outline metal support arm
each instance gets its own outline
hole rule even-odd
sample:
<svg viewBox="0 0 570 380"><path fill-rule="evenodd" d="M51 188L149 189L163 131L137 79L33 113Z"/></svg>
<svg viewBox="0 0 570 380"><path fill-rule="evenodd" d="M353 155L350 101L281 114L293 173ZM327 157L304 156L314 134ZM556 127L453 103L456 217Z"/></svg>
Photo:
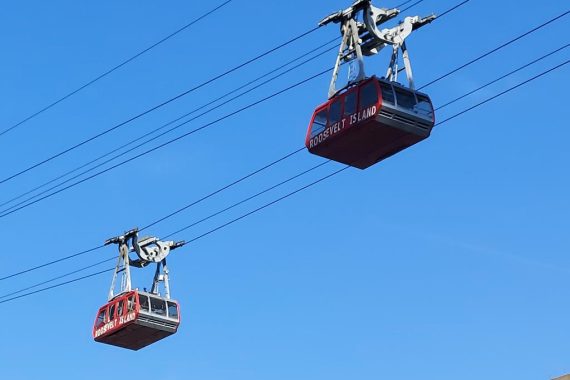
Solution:
<svg viewBox="0 0 570 380"><path fill-rule="evenodd" d="M379 29L380 25L394 18L401 12L397 9L376 8L372 5L370 0L356 0L351 7L334 13L321 20L319 25L326 25L330 23L340 23L342 39L329 89L328 97L332 98L340 91L336 85L341 64L357 60L359 69L358 75L348 80L346 87L365 78L363 56L369 56L377 54L382 49L388 45L392 46L393 50L387 76L391 80L397 80L397 67L399 50L401 50L409 86L414 87L412 70L408 51L405 44L405 40L412 32L436 19L435 15L422 18L418 16L406 18L396 26L388 29ZM363 22L357 22L359 14Z"/></svg>
<svg viewBox="0 0 570 380"><path fill-rule="evenodd" d="M126 232L122 235L111 238L105 241L105 245L114 244L118 244L119 251L119 255L108 296L109 301L117 295L132 290L130 267L142 268L152 263L156 263L157 265L151 290L154 294L159 294L159 285L162 281L164 285L165 298L170 298L170 292L168 272L166 265L166 258L171 251L185 245L184 241L177 242L171 241L162 241L155 237L148 237L138 238L138 229L136 228ZM136 252L138 258L134 260L128 256L131 251ZM121 273L121 280L120 285L117 290L117 278L119 273Z"/></svg>

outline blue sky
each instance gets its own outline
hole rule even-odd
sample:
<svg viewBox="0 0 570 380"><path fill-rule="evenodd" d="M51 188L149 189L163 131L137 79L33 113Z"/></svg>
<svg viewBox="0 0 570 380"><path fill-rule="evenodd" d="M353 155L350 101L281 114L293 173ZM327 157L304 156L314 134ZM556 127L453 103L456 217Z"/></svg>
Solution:
<svg viewBox="0 0 570 380"><path fill-rule="evenodd" d="M179 379L413 379L548 379L569 372L567 278L570 271L568 222L570 182L568 175L569 109L564 102L570 69L565 67L435 129L428 140L365 171L351 169L289 199L174 252L169 260L173 296L181 302L182 322L178 334L137 353L91 342L91 327L98 307L105 302L111 275L103 275L62 288L0 305L4 317L0 326L0 367L3 377L13 379L62 378L98 379L104 376ZM101 244L107 238L137 225L142 226L302 146L306 128L314 107L326 100L329 77L324 76L183 140L19 212L0 219L0 229L5 239L3 275ZM350 4L344 1L274 2L234 0L230 5L46 113L0 137L0 174L3 178L149 108L316 25L321 18ZM96 76L212 8L213 3L130 1L22 1L5 4L0 19L4 58L1 63L2 130ZM423 84L566 10L565 2L474 1L417 32L408 42L417 84ZM337 26L329 26L219 81L90 144L0 186L2 202L108 151L337 36ZM426 89L437 106L567 43L569 16ZM323 161L305 151L246 182L151 228L151 234L163 236ZM335 53L331 52L237 101L225 104L171 136L186 132L332 66ZM329 163L314 172L175 237L188 240L341 167ZM439 121L570 58L567 49L436 114ZM111 247L0 284L2 294L116 255ZM426 0L407 13L424 15L445 11L457 2ZM384 74L390 56L385 52L367 62L367 73ZM136 274L137 286L149 286L152 270Z"/></svg>

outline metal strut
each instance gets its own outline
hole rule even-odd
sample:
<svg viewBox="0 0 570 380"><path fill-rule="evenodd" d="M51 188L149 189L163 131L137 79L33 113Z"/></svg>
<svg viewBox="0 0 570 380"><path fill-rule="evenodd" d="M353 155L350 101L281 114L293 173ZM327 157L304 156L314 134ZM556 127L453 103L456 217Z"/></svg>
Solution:
<svg viewBox="0 0 570 380"><path fill-rule="evenodd" d="M392 81L396 81L398 72L397 64L399 52L402 51L403 59L409 87L414 90L414 83L410 59L405 40L413 31L433 21L437 17L433 15L422 18L418 16L412 17L407 17L395 27L380 30L378 26L396 17L401 12L396 8L389 9L373 7L371 0L356 0L351 7L329 15L319 22L320 27L331 23L340 23L342 39L331 81L328 94L329 98L334 97L340 90L365 79L364 62L363 56L371 56L377 54L385 47L389 45L393 48L392 56L386 77ZM355 60L358 65L358 74L350 75L346 86L338 90L336 86L341 64L346 63L353 63Z"/></svg>
<svg viewBox="0 0 570 380"><path fill-rule="evenodd" d="M156 237L144 237L139 239L138 234L138 227L126 232L122 235L111 238L105 241L105 245L118 244L119 255L108 296L109 301L119 294L132 290L130 267L142 268L152 263L156 263L156 268L151 289L151 293L160 295L159 284L163 284L165 298L170 299L170 291L168 271L166 264L166 258L171 251L184 245L184 241L177 242L171 241L161 241ZM132 260L128 254L132 251L136 252L138 258ZM117 292L117 278L119 273L121 273L121 281Z"/></svg>

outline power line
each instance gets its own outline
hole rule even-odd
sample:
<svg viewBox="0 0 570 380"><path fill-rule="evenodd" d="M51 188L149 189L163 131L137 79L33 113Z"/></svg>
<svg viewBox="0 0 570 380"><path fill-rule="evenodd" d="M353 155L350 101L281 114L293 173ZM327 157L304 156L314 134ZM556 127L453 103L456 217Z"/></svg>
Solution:
<svg viewBox="0 0 570 380"><path fill-rule="evenodd" d="M208 16L232 2L234 0L228 0L203 14L177 30L158 41L117 65L84 84L55 101L35 112L9 127L0 132L0 137L52 108L107 76L158 46L177 35Z"/></svg>
<svg viewBox="0 0 570 380"><path fill-rule="evenodd" d="M111 268L77 278L44 288L34 291L26 293L6 299L0 301L0 304L2 304L18 299L30 296L34 294L40 293L56 288L71 284L80 281L113 271L115 268Z"/></svg>
<svg viewBox="0 0 570 380"><path fill-rule="evenodd" d="M52 108L83 90L131 62L170 39L174 37L208 16L232 2L234 0L227 0L175 31L158 41L129 58L101 74L55 101L35 112L9 127L0 132L0 136L5 134L20 126ZM409 7L404 9L403 12L424 1L425 0L420 0ZM413 0L409 0L395 7L399 8L411 2Z"/></svg>
<svg viewBox="0 0 570 380"><path fill-rule="evenodd" d="M294 154L298 153L304 149L304 146L295 151L286 155L270 164L249 174L226 186L219 190L217 190L213 193L204 197L203 201L204 200L218 193L223 190L232 186L248 178L264 169L273 165ZM47 263L47 264L39 266L23 272L15 274L5 278L10 278L19 275L19 274L26 273L32 270L38 269L51 264L52 263ZM175 215L192 206L185 206L181 209L171 214L171 216ZM145 228L152 226L165 219L166 218L162 218L146 226ZM75 254L63 259L64 260L76 256ZM460 5L465 4L468 0L458 4ZM194 204L201 202L202 200L197 200ZM456 6L450 9L455 9L458 7ZM448 11L443 13L446 14L450 12ZM56 262L63 261L61 260L57 260ZM0 282L2 279L0 277ZM62 191L66 189L62 189Z"/></svg>
<svg viewBox="0 0 570 380"><path fill-rule="evenodd" d="M222 192L271 167L302 151L305 148L303 147L263 166L214 191L170 214L166 217L171 217ZM96 247L69 255L61 258L14 273L0 278L0 281L6 280L15 277L49 266L86 254L105 247L104 244ZM142 228L141 231L150 227L167 218L163 217Z"/></svg>
<svg viewBox="0 0 570 380"><path fill-rule="evenodd" d="M405 12L410 9L418 5L424 1L426 0L418 0L413 4L399 11L402 13ZM399 8L402 6L398 6L395 8ZM405 2L408 3L408 2L409 1Z"/></svg>
<svg viewBox="0 0 570 380"><path fill-rule="evenodd" d="M173 235L177 234L217 216L251 200L269 192L274 189L292 181L321 167L332 161L327 160L304 171L286 179L266 189L244 199L210 215L188 226L182 228L164 237L164 239L167 239ZM71 272L66 273L50 279L16 291L0 296L0 299L7 298L23 292L60 279L92 268L99 265L117 259L114 257L90 265ZM139 230L140 231L149 227L150 225ZM14 276L18 275L20 273L16 273ZM35 270L33 268L28 271ZM199 203L195 202L192 205Z"/></svg>
<svg viewBox="0 0 570 380"><path fill-rule="evenodd" d="M441 18L457 9L470 1L471 0L466 0L462 2L445 11L441 14L437 15L437 18Z"/></svg>
<svg viewBox="0 0 570 380"><path fill-rule="evenodd" d="M302 147L277 159L221 188L192 203L197 204L231 187L236 185L253 176L302 151L305 147ZM0 277L0 281L15 277L48 266L67 260L74 258L104 247L103 245L83 251L27 269L4 277ZM269 96L261 100L241 109L242 111L246 108L260 103L288 90L293 88L305 82L301 81L296 84ZM202 128L211 125L239 112L241 111L238 110L199 128ZM109 168L79 182L77 182L67 187L68 188L76 185L88 179L112 169L113 168ZM156 221L143 228L146 229L164 219L162 217L161 220ZM17 211L17 209L15 209L6 214L0 215L0 217L6 216L10 213ZM196 131L195 130L177 138L177 140ZM322 73L305 80L306 81L310 80L322 74ZM19 208L27 207L32 204L30 203ZM180 210L171 215L174 215L184 210ZM57 193L53 193L43 198L54 195ZM58 190L58 193L66 189L66 188ZM37 199L34 203L38 202L42 199ZM192 206L185 206L184 209L191 207ZM125 163L134 158L122 162ZM159 147L163 146L169 142L167 142L160 146ZM169 140L172 142L176 140Z"/></svg>
<svg viewBox="0 0 570 380"><path fill-rule="evenodd" d="M120 123L78 143L28 167L5 178L0 180L0 184L7 182L38 167L43 165L76 149L140 118L181 98L199 89L240 69L306 36L321 28L317 26L285 42L234 67L203 82L167 100L144 111Z"/></svg>
<svg viewBox="0 0 570 380"><path fill-rule="evenodd" d="M181 127L199 118L217 110L217 106L214 106L218 101L224 99L242 89L278 71L305 56L303 55L273 70L213 100L208 102L177 118L134 139L129 142L86 163L37 187L0 204L0 207L19 199L58 180L106 157L163 129L205 108L210 107L210 108L187 121L185 123L179 124L152 138L150 138L132 148L131 150L137 149L152 142L157 139L168 134ZM132 151L124 151L78 174L43 191L0 211L0 215L41 196L94 170L104 165L130 153ZM337 47L333 47L320 52L292 67L242 92L226 101L224 104L234 101L255 90L277 79L317 58ZM333 41L329 41L315 50L319 50L328 45Z"/></svg>
<svg viewBox="0 0 570 380"><path fill-rule="evenodd" d="M136 139L131 141L125 145L113 150L70 171L13 198L0 204L0 207L10 203L25 196L46 186L93 163L94 163L107 156L114 153L139 140L146 137L159 130L194 113L203 107L208 106L257 81L289 65L305 56L306 54L296 58L289 62L249 82L233 91L231 91L207 104L192 111ZM310 51L316 51L336 41L338 39L335 38ZM404 12L414 7L425 0L420 0L401 11ZM448 13L458 7L466 3L471 0L465 0L465 1L457 5L443 14ZM396 6L397 9L411 2L413 0L409 0ZM36 197L45 193L45 191L33 197L28 199L28 201ZM189 24L184 28L179 30L176 34L191 25ZM102 166L98 164L95 168L91 168L88 172L96 168ZM8 211L13 208L11 207L1 212L0 212L1 213ZM59 186L68 182L68 180L58 185ZM121 156L120 155L113 158L115 159ZM223 4L223 5L227 4L229 1ZM23 203L18 203L17 206ZM56 104L55 102L52 106ZM86 172L81 173L85 174ZM53 190L54 188L49 189Z"/></svg>
<svg viewBox="0 0 570 380"><path fill-rule="evenodd" d="M21 293L38 287L49 283L72 275L92 268L100 265L117 259L116 256L108 259L104 260L98 262L64 274L50 279L45 281L40 282L22 289L2 295L0 296L0 300L3 299L14 296Z"/></svg>
<svg viewBox="0 0 570 380"><path fill-rule="evenodd" d="M251 200L269 192L274 189L292 181L327 164L331 162L331 159L323 162L297 174L287 179L265 189L259 192L212 214L197 221L178 230L168 234L163 238L167 239L177 234L197 225L202 223L234 208ZM181 208L175 213L169 215L168 218L176 214L185 210L187 208ZM167 217L160 219L156 222L153 225L163 221Z"/></svg>
<svg viewBox="0 0 570 380"><path fill-rule="evenodd" d="M345 170L349 168L349 165L317 180L273 201L228 222L214 229L191 240L190 242L193 242L230 225L251 215L292 196L313 186ZM0 300L0 304L6 303L11 301L29 296L59 287L74 283L80 281L106 273L113 271L113 267L108 269L104 270L87 275L61 283L44 288L33 291L8 298L9 299ZM15 293L20 293L20 291L16 291ZM59 277L66 276L64 275Z"/></svg>
<svg viewBox="0 0 570 380"><path fill-rule="evenodd" d="M563 46L542 56L503 75L483 85L444 104L436 108L435 111L437 111L446 107L473 94L514 74L532 65L537 63L542 60L553 55L558 52L568 48L570 44L567 44Z"/></svg>
<svg viewBox="0 0 570 380"><path fill-rule="evenodd" d="M169 140L145 151L89 176L51 193L18 207L4 213L0 214L0 219L14 213L53 196L112 170L123 165L169 145L202 130L217 124L246 110L254 107L262 103L282 94L323 75L331 70L331 67L312 76L294 84L261 99L238 109L215 120L192 130L177 137ZM181 125L188 123L184 121Z"/></svg>
<svg viewBox="0 0 570 380"><path fill-rule="evenodd" d="M234 223L254 214L290 197L315 185L326 180L327 179L344 171L351 166L344 166L344 167L313 182L289 193L275 200L265 204L249 212L231 220L192 239L186 241L186 244L189 244L220 230Z"/></svg>
<svg viewBox="0 0 570 380"><path fill-rule="evenodd" d="M433 84L451 75L492 54L527 36L558 20L570 13L570 9L557 16L524 33L493 49L460 66L441 76L429 82L418 89L420 90Z"/></svg>
<svg viewBox="0 0 570 380"><path fill-rule="evenodd" d="M488 98L483 101L476 104L452 116L445 119L436 125L440 125L445 123L472 110L497 98L520 87L537 79L570 63L570 60L566 60L566 61L541 73L534 76L518 84L503 91L498 94Z"/></svg>
<svg viewBox="0 0 570 380"><path fill-rule="evenodd" d="M152 149L133 157L118 164L76 182L70 185L39 198L37 198L38 195L34 196L23 202L18 203L18 205L10 207L0 212L0 218L12 214L12 213L28 207L38 202L48 198L61 192L74 187L90 179L98 176L106 172L149 153L156 149ZM443 14L447 14L470 1L471 0L465 0L443 13ZM63 182L66 183L93 170L92 168ZM184 137L204 128L202 127L188 133L188 134L181 136ZM169 130L176 129L190 121L184 122ZM99 167L113 160L114 158L105 162L96 166ZM61 186L62 184L55 186L48 190L49 191ZM172 140L164 144L166 145L171 144ZM333 41L330 41L321 46L331 43ZM116 156L118 157L122 156L126 153ZM33 197L38 199L32 201ZM146 144L146 142L143 144L139 144L139 146ZM156 148L157 149L165 145L163 145ZM317 74L319 75L325 74L323 73ZM44 191L43 195L48 191ZM417 5L415 4L411 6Z"/></svg>
<svg viewBox="0 0 570 380"><path fill-rule="evenodd" d="M313 182L287 194L271 202L265 204L249 212L231 220L219 226L193 238L186 242L191 243L222 229L234 223L290 197L348 169L351 166L344 166L344 167ZM508 93L509 93L522 86L538 79L570 63L570 59L564 62L520 83L505 90L454 115L436 124L438 126L481 106ZM108 269L68 281L32 292L26 293L6 300L0 301L0 304L35 294L85 279L109 272L114 269Z"/></svg>
<svg viewBox="0 0 570 380"><path fill-rule="evenodd" d="M86 254L100 249L104 247L104 244L99 246L95 247L72 254L55 260L20 271L0 278L0 281L2 281L16 277L21 275L27 273L49 266L71 259L77 257L81 256Z"/></svg>

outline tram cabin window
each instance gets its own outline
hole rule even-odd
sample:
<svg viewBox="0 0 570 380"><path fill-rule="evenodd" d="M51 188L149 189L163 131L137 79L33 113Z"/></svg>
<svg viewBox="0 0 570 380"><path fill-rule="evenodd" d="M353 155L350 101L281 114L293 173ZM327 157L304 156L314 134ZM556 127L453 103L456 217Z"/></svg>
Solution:
<svg viewBox="0 0 570 380"><path fill-rule="evenodd" d="M314 120L311 133L311 137L314 137L325 129L327 121L327 111L328 110L324 109L317 113L317 114L314 119Z"/></svg>
<svg viewBox="0 0 570 380"><path fill-rule="evenodd" d="M100 311L97 317L96 327L98 327L104 324L106 319L106 313L107 309L104 309Z"/></svg>
<svg viewBox="0 0 570 380"><path fill-rule="evenodd" d="M357 92L355 91L351 91L346 94L344 98L345 99L344 108L344 115L347 116L353 114L357 112Z"/></svg>
<svg viewBox="0 0 570 380"><path fill-rule="evenodd" d="M378 101L378 96L377 89L374 82L372 81L364 85L360 90L360 110L362 110L377 103Z"/></svg>
<svg viewBox="0 0 570 380"><path fill-rule="evenodd" d="M123 315L124 307L125 300L120 300L118 304L117 314L119 317Z"/></svg>
<svg viewBox="0 0 570 380"><path fill-rule="evenodd" d="M140 309L142 311L149 312L149 303L148 296L140 294L139 293L139 297Z"/></svg>
<svg viewBox="0 0 570 380"><path fill-rule="evenodd" d="M178 309L176 303L168 301L167 303L168 305L168 316L171 318L178 319Z"/></svg>
<svg viewBox="0 0 570 380"><path fill-rule="evenodd" d="M431 119L429 120L433 120L433 109L431 104L429 100L426 96L418 94L417 95L418 102L414 109L418 112L417 113L424 117Z"/></svg>
<svg viewBox="0 0 570 380"><path fill-rule="evenodd" d="M129 296L127 301L128 305L128 311L134 311L135 303L135 297L136 296L132 295L130 296Z"/></svg>
<svg viewBox="0 0 570 380"><path fill-rule="evenodd" d="M416 104L416 102L414 94L403 90L402 89L396 88L395 90L397 99L397 103L398 107L404 108L408 110L412 110Z"/></svg>
<svg viewBox="0 0 570 380"><path fill-rule="evenodd" d="M115 304L112 304L109 309L109 320L113 320L115 317Z"/></svg>
<svg viewBox="0 0 570 380"><path fill-rule="evenodd" d="M379 82L381 88L383 101L391 104L395 104L395 100L393 91L392 86L388 84L383 82Z"/></svg>
<svg viewBox="0 0 570 380"><path fill-rule="evenodd" d="M157 298L151 297L151 309L152 313L153 313L166 316L166 304L164 300Z"/></svg>
<svg viewBox="0 0 570 380"><path fill-rule="evenodd" d="M331 102L329 113L329 125L332 125L340 121L342 116L342 99L339 98L332 103Z"/></svg>

